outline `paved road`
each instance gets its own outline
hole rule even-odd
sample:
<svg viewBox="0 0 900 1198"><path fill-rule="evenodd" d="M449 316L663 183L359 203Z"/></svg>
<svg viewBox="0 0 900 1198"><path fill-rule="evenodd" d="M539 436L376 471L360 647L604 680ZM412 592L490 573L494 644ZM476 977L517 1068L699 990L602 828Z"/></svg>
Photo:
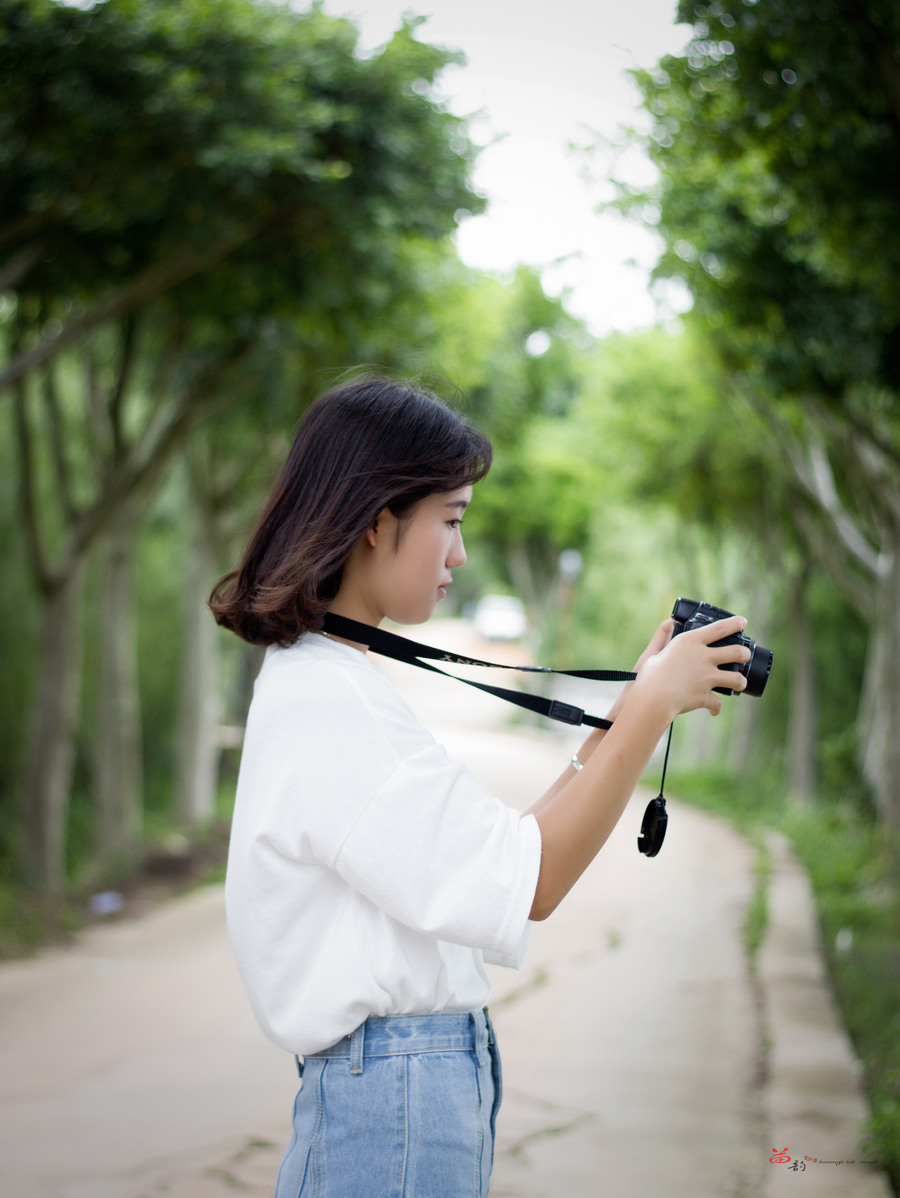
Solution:
<svg viewBox="0 0 900 1198"><path fill-rule="evenodd" d="M599 859L550 921L535 927L528 962L521 973L497 970L494 1015L504 1057L506 1096L501 1117L492 1198L777 1198L803 1190L820 1198L888 1198L881 1175L859 1165L824 1163L858 1159L857 1136L864 1110L849 1046L837 1023L824 981L806 882L784 845L777 843L771 932L762 955L759 981L750 980L742 947L741 924L754 881L752 852L723 823L672 803L666 848L650 862L634 847L644 799L634 802ZM225 942L221 888L213 886L144 917L94 929L72 947L0 969L0 1198L268 1198L286 1136L295 1084L291 1060L256 1031ZM504 714L490 698L406 671L409 694L449 744L499 795L523 806L554 776L572 749L554 733L497 727ZM792 1161L769 1164L776 1149Z"/></svg>

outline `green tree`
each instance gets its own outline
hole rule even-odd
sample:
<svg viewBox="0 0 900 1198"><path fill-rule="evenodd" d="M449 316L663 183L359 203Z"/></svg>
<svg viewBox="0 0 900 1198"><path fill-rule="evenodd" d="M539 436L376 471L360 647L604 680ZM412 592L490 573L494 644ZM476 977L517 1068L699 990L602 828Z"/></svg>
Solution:
<svg viewBox="0 0 900 1198"><path fill-rule="evenodd" d="M452 56L419 42L407 22L378 55L360 57L352 23L247 0L110 0L83 11L42 0L5 0L0 9L0 123L6 151L0 176L0 245L14 246L2 271L6 299L0 388L14 391L22 519L44 615L45 632L25 788L28 802L27 863L46 888L60 889L78 699L82 584L88 555L105 539L112 597L106 641L110 729L121 714L131 728L111 732L119 748L135 733L124 692L133 677L129 585L136 522L172 456L185 445L195 419L242 393L235 377L272 353L273 321L347 342L361 325L383 315L393 293L415 284L405 241L446 236L459 209L478 207L466 184L470 150L460 123L430 98L434 75ZM103 822L108 830L120 819L123 849L134 838L134 798ZM105 768L120 759L118 794L132 755L109 747L100 756Z"/></svg>
<svg viewBox="0 0 900 1198"><path fill-rule="evenodd" d="M865 768L876 790L882 819L900 827L900 618L900 423L897 418L900 354L900 13L888 0L825 0L815 3L680 4L679 16L695 28L685 56L664 58L657 69L637 76L653 121L649 143L661 180L652 196L630 197L632 206L653 198L666 248L658 273L685 281L694 298L694 313L742 394L762 411L774 430L772 445L818 510L818 520L805 519L807 540L871 626L870 660L859 717Z"/></svg>
<svg viewBox="0 0 900 1198"><path fill-rule="evenodd" d="M580 323L569 315L560 301L547 296L536 273L521 267L508 283L468 271L448 262L434 295L432 335L424 335L430 350L422 366L438 367L460 390L466 409L494 442L495 461L467 518L473 544L478 544L493 585L513 585L530 609L536 624L547 624L556 600L560 551L585 547L592 508L589 481L572 452L565 418L579 392L585 355L593 341Z"/></svg>
<svg viewBox="0 0 900 1198"><path fill-rule="evenodd" d="M814 792L817 748L816 688L811 630L803 595L813 576L807 551L808 529L815 521L815 507L786 464L780 464L768 424L754 408L734 401L728 376L696 330L687 329L677 336L658 329L609 339L598 356L587 393L590 403L576 412L601 474L615 479L621 495L651 523L655 511L671 512L673 548L681 558L679 589L748 615L753 637L769 647L786 622L793 631L779 657L777 692L790 687L790 703L778 718L787 740L787 787L791 799L808 800ZM759 746L762 706L743 703L738 735L731 737L731 764L742 772ZM694 545L704 546L701 566ZM765 711L772 707L774 695L768 692Z"/></svg>

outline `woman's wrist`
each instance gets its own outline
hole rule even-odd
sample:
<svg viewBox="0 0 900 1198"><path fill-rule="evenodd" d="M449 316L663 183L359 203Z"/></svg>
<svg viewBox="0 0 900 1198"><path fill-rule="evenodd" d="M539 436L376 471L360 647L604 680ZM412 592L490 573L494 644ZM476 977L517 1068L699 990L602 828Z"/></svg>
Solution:
<svg viewBox="0 0 900 1198"><path fill-rule="evenodd" d="M618 714L619 724L625 723L643 728L651 734L662 735L679 713L677 706L666 692L666 687L656 684L649 672L630 684L631 689Z"/></svg>

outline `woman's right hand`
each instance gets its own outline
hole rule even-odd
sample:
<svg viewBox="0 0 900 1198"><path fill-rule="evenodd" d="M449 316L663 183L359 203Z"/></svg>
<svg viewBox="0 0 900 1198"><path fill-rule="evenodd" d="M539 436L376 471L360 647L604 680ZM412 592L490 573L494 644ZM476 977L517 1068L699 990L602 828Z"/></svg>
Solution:
<svg viewBox="0 0 900 1198"><path fill-rule="evenodd" d="M721 712L722 696L714 692L714 687L725 687L737 692L745 690L747 678L737 671L720 669L724 664L748 662L752 653L745 645L735 644L713 647L715 642L743 631L748 621L740 616L729 617L672 637L660 651L642 658L632 694L663 705L673 719L678 715L704 707L714 716Z"/></svg>
<svg viewBox="0 0 900 1198"><path fill-rule="evenodd" d="M637 676L621 703L613 726L605 736L593 732L586 743L589 748L579 772L569 771L529 812L538 820L542 846L540 871L530 918L539 920L547 918L603 846L620 817L665 730L679 714L704 706L715 716L721 710L722 698L713 692L715 686L741 691L747 686L743 675L720 666L749 660L750 651L742 644L713 647L713 642L740 633L746 625L744 618L735 616L674 636L672 621L662 623L637 663Z"/></svg>

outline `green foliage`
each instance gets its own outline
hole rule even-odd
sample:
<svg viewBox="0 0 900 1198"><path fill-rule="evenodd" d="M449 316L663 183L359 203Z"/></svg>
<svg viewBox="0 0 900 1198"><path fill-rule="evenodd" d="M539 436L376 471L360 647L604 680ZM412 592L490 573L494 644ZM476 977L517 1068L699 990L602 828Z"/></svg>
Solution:
<svg viewBox="0 0 900 1198"><path fill-rule="evenodd" d="M754 598L760 576L769 576L764 551L779 545L780 527L772 517L776 491L769 462L768 432L752 412L727 403L726 383L697 338L688 333L675 336L659 330L606 339L587 371L584 389L573 409L573 451L591 466L594 513L592 549L581 606L586 621L601 636L603 626L627 637L629 651L636 657L654 625L670 613L674 598L683 594L741 608Z"/></svg>
<svg viewBox="0 0 900 1198"><path fill-rule="evenodd" d="M569 417L582 383L584 353L591 340L559 302L546 296L535 273L522 267L508 284L467 271L448 262L442 265L431 311L432 331L420 326L429 347L427 364L439 363L439 371L461 389L460 406L491 437L495 451L494 464L466 518L466 534L481 549L480 560L491 562L485 585L515 585L534 612L544 605L556 581L558 557L563 549L584 547L589 533L592 497L589 467L580 457Z"/></svg>
<svg viewBox="0 0 900 1198"><path fill-rule="evenodd" d="M91 367L116 408L86 420L84 398L73 401L88 434L90 477L104 480L112 466L97 470L97 449L114 461L124 455L147 425L148 406L208 403L213 392L221 406L248 404L259 414L287 393L299 370L380 356L391 338L376 331L422 279L415 244L447 237L460 210L477 211L481 203L466 185L472 154L463 123L430 98L433 80L455 56L418 41L408 21L374 57L357 55L355 26L315 9L302 15L281 4L206 0L111 0L83 11L46 0L10 0L0 11L0 119L11 125L0 180L0 242L19 244L9 270L16 297L4 309L11 369L21 369L30 346L53 348L84 337L98 322L111 326L91 349ZM58 417L63 443L70 454L80 431L65 410Z"/></svg>
<svg viewBox="0 0 900 1198"><path fill-rule="evenodd" d="M693 770L681 768L673 757L666 789L703 809L726 817L746 835L753 836L758 829L768 824L778 824L784 809L783 787L777 774L757 771L748 776L741 776L721 765L703 766Z"/></svg>
<svg viewBox="0 0 900 1198"><path fill-rule="evenodd" d="M841 793L859 796L860 781L857 767L856 718L854 699L861 691L868 639L866 626L859 613L822 576L817 576L807 592L807 604L814 631L819 712L820 768L820 786L827 797L839 797ZM869 806L870 796L863 801L863 806Z"/></svg>
<svg viewBox="0 0 900 1198"><path fill-rule="evenodd" d="M602 403L589 396L585 419L595 416L596 439L602 463L619 490L630 492L636 499L667 504L686 520L713 529L728 525L744 528L766 526L766 505L771 502L771 479L767 476L771 456L767 431L753 413L730 404L730 384L699 338L689 333L674 337L658 329L645 333L609 338L597 358L593 390L605 396Z"/></svg>
<svg viewBox="0 0 900 1198"><path fill-rule="evenodd" d="M828 0L814 4L778 3L739 6L729 13L723 6L680 3L679 17L693 22L695 35L684 62L678 64L676 92L688 123L700 114L704 141L723 162L757 166L755 214L765 226L785 225L812 271L834 281L859 283L884 307L898 293L895 266L900 250L896 221L898 199L897 126L897 50L900 45L900 16L890 0L867 0L862 4Z"/></svg>
<svg viewBox="0 0 900 1198"><path fill-rule="evenodd" d="M543 547L550 555L566 548L584 547L588 537L592 508L591 467L573 453L573 426L552 417L539 416L523 424L519 443L513 451L500 452L491 473L479 489L477 515L478 527L485 540L500 547L512 545L529 545L538 554Z"/></svg>
<svg viewBox="0 0 900 1198"><path fill-rule="evenodd" d="M667 246L658 272L685 280L695 298L695 309L729 361L774 394L815 395L897 453L895 402L884 395L900 386L897 314L900 255L900 126L897 97L900 20L891 0L797 4L784 1L762 5L680 5L680 17L694 25L694 36L684 57L663 59L657 70L637 74L653 123L649 146L661 174L659 227Z"/></svg>
<svg viewBox="0 0 900 1198"><path fill-rule="evenodd" d="M754 892L747 909L744 922L744 935L752 972L756 972L758 953L764 940L769 918L768 903L768 882L771 875L771 857L765 846L757 846L757 858L755 868L756 878Z"/></svg>
<svg viewBox="0 0 900 1198"><path fill-rule="evenodd" d="M900 298L900 17L889 0L745 3L739 5L680 3L679 18L694 25L686 53L664 58L656 69L635 73L651 123L646 145L659 172L658 184L642 192L622 186L618 206L656 224L666 246L657 273L685 284L695 304L686 322L707 362L715 363L725 381L718 412L701 402L691 416L684 457L675 452L670 476L657 458L661 490L673 490L680 513L696 521L703 495L714 496L711 517L740 532L757 563L779 561L784 581L771 586L771 615L784 611L787 681L805 677L792 659L803 638L789 639L804 586L813 590L818 698L825 711L823 764L831 773L854 742L842 729L859 714L857 776L864 760L881 819L897 825L897 781L868 704L857 711L859 695L881 693L891 740L898 734L897 695L877 672L895 654L888 564L900 553L896 515L900 481L900 326L896 320ZM852 615L833 594L824 600L825 581L852 605ZM859 782L852 788L862 808L870 802Z"/></svg>
<svg viewBox="0 0 900 1198"><path fill-rule="evenodd" d="M44 894L9 884L0 878L0 961L25 956L50 943L63 941L84 924L84 915L75 904L49 898Z"/></svg>
<svg viewBox="0 0 900 1198"><path fill-rule="evenodd" d="M284 302L315 294L329 307L328 280L310 277L310 267L327 252L350 251L348 267L400 231L440 237L452 229L455 209L478 204L463 182L471 151L458 121L425 98L436 73L454 57L417 40L406 23L379 55L367 60L356 54L357 31L349 21L327 17L319 8L301 15L282 5L241 0L111 0L84 10L41 0L5 0L0 28L0 118L6 152L0 189L6 226L39 239L44 252L29 277L32 293L77 296L123 279L176 251L211 246L222 236L263 234L266 247L243 254L239 270L227 272L231 286L217 295L215 282L201 284L205 307L253 308L258 291L270 298L274 281L266 274L275 245L284 261L277 277Z"/></svg>
<svg viewBox="0 0 900 1198"><path fill-rule="evenodd" d="M461 210L477 211L481 202L467 186L473 151L462 122L433 98L436 74L456 56L417 40L415 21L406 21L379 54L357 54L357 30L350 21L251 0L111 0L85 8L39 0L5 0L0 7L0 246L7 246L0 317L4 385L15 388L16 454L22 497L17 517L4 507L0 520L21 525L35 592L46 598L76 572L126 510L136 524L200 416L216 413L192 447L193 481L213 525L230 508L232 528L210 530L224 540L258 493L254 477L269 470L273 440L283 440L315 387L310 377L320 367L367 356L391 358L395 338L384 331L394 310L414 311L413 293L422 286L422 243L447 239ZM180 610L176 589L178 537L161 530L159 510L143 541L141 625L146 752L151 811L171 772L171 728ZM79 732L70 858L79 856L91 826L91 725L97 637L89 641L85 717ZM29 809L63 818L65 795L49 796L47 774ZM36 759L49 760L68 725L46 733ZM1 742L0 777L12 776L15 767ZM51 819L31 821L47 844ZM131 696L110 711L131 710Z"/></svg>

